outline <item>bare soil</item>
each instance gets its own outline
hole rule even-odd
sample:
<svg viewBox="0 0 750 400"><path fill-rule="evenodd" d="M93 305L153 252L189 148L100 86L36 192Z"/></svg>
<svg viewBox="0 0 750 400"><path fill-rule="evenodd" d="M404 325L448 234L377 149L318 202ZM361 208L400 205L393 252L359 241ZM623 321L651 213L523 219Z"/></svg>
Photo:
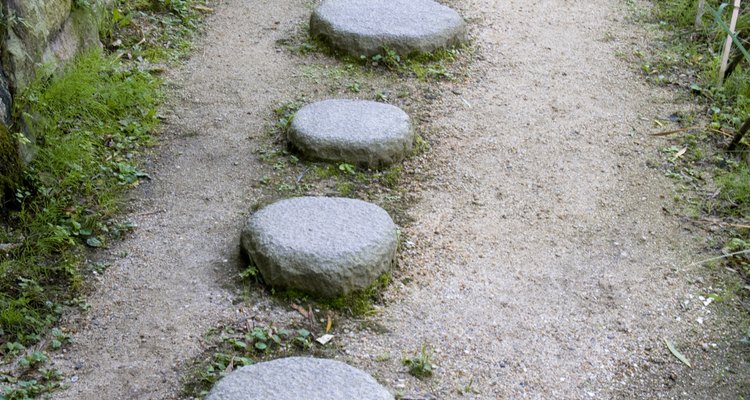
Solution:
<svg viewBox="0 0 750 400"><path fill-rule="evenodd" d="M139 227L133 235L103 254L112 264L96 284L90 311L73 320L75 345L55 360L72 386L54 397L62 399L178 399L185 366L203 350L202 335L221 322L245 318L285 322L300 317L265 294L238 290L234 279L242 266L238 245L240 228L252 205L268 197L258 181L270 172L253 151L268 144L267 132L274 106L303 96L309 101L337 96L366 97L376 92L392 93L393 102L417 117L419 132L429 140L430 151L405 163L405 195L412 205L401 219L405 241L394 283L385 291L385 304L374 317L341 321L336 328L337 357L372 374L395 394L413 398L734 398L749 392L747 357L735 348L739 328L722 322L723 306L706 305L697 297L708 290L706 272L692 262L699 258L704 241L670 213L672 185L652 163L665 139L650 139L653 119L683 109L670 92L648 86L619 54L648 43L648 33L627 20L628 11L620 1L549 0L544 2L481 0L451 2L469 21L474 48L473 61L456 81L418 82L389 73L340 76L341 63L319 54L296 56L277 42L297 37L314 5L305 0L251 1L227 0L218 5L200 48L182 69L172 72L173 94L167 107L164 140L150 166L154 180L134 192L129 216ZM402 357L415 355L425 344L437 369L433 378L421 380L409 376L401 364ZM673 340L697 366L691 371L668 353L663 338ZM356 80L363 90L354 94L346 86ZM320 186L311 193L327 194Z"/></svg>

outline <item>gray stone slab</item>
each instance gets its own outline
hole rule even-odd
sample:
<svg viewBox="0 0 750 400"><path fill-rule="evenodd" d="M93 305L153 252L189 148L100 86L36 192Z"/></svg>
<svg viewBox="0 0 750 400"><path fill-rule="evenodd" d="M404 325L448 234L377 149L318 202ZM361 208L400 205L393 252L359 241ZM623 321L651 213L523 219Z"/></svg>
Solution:
<svg viewBox="0 0 750 400"><path fill-rule="evenodd" d="M318 197L298 197L279 201L259 210L250 216L241 236L241 248L255 264L267 284L276 288L289 288L329 297L334 297L369 286L382 274L391 268L395 260L398 241L398 229L386 211L376 205L355 199Z"/></svg>
<svg viewBox="0 0 750 400"><path fill-rule="evenodd" d="M307 157L329 161L344 162L375 168L384 167L400 161L410 152L413 146L414 136L408 115L398 107L372 101L350 100L326 100L305 106L296 113L292 121L288 136L289 142Z"/></svg>
<svg viewBox="0 0 750 400"><path fill-rule="evenodd" d="M313 12L310 23L311 35L325 37L334 47L356 56L362 55L371 56L382 52L385 47L403 55L415 52L426 53L460 44L466 40L467 32L466 24L462 17L452 9L430 0L324 0Z"/></svg>
<svg viewBox="0 0 750 400"><path fill-rule="evenodd" d="M298 357L290 357L252 365L240 368L218 382L205 399L208 400L353 400L394 400L393 396L370 376L364 372L339 361Z"/></svg>

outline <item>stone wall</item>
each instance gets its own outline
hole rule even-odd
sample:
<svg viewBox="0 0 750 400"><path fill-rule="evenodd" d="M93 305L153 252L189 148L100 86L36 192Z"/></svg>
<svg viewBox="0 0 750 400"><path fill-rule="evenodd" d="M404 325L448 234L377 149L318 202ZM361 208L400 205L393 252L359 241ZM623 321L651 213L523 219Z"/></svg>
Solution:
<svg viewBox="0 0 750 400"><path fill-rule="evenodd" d="M34 81L40 72L49 73L55 71L82 51L101 46L99 39L99 27L114 0L0 0L2 8L0 24L0 122L3 130L13 123L11 115L13 96ZM15 147L14 138L5 131L0 133L0 160L6 162L18 156L10 153ZM0 183L9 183L7 174L16 173L8 170L11 166L7 165L0 170Z"/></svg>
<svg viewBox="0 0 750 400"><path fill-rule="evenodd" d="M12 89L22 88L35 78L36 73L41 67L54 68L71 59L82 50L101 45L98 32L101 19L110 0L5 0L5 36L2 48L2 65Z"/></svg>

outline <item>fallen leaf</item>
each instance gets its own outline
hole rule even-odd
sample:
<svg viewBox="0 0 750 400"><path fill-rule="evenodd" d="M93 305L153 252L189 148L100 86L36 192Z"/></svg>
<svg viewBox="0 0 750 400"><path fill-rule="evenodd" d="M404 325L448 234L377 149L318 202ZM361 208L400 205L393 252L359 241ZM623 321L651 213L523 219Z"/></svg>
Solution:
<svg viewBox="0 0 750 400"><path fill-rule="evenodd" d="M194 5L191 7L195 10L210 13L214 12L214 10L215 9L200 5Z"/></svg>
<svg viewBox="0 0 750 400"><path fill-rule="evenodd" d="M294 310L298 311L304 318L309 318L309 315L306 309L303 307L299 305L292 303L291 306Z"/></svg>
<svg viewBox="0 0 750 400"><path fill-rule="evenodd" d="M675 154L674 159L680 158L681 156L685 154L688 148L686 147L684 147Z"/></svg>
<svg viewBox="0 0 750 400"><path fill-rule="evenodd" d="M332 327L332 320L331 315L328 315L327 323L325 332L328 333L329 333Z"/></svg>
<svg viewBox="0 0 750 400"><path fill-rule="evenodd" d="M668 348L673 355L679 360L690 368L692 368L692 366L688 359L680 352L678 351L672 342L665 338L664 340Z"/></svg>
<svg viewBox="0 0 750 400"><path fill-rule="evenodd" d="M322 345L325 345L331 341L334 337L334 336L330 334L326 334L316 339L316 343L317 342Z"/></svg>

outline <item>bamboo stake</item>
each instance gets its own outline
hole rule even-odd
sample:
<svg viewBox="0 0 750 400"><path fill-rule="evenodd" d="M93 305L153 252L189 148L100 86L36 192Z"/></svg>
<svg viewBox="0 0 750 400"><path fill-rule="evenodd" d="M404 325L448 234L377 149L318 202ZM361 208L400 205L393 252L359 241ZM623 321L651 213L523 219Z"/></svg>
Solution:
<svg viewBox="0 0 750 400"><path fill-rule="evenodd" d="M704 14L705 8L705 0L699 0L698 3L697 7L697 11L695 21L695 29L697 30L701 28L702 24L702 18Z"/></svg>
<svg viewBox="0 0 750 400"><path fill-rule="evenodd" d="M741 0L735 0L734 5L731 22L729 28L731 34L728 35L724 48L719 76L719 86L723 85L724 77L725 73L727 69L729 56L730 54L732 42L732 36L735 32L736 25L739 13Z"/></svg>

